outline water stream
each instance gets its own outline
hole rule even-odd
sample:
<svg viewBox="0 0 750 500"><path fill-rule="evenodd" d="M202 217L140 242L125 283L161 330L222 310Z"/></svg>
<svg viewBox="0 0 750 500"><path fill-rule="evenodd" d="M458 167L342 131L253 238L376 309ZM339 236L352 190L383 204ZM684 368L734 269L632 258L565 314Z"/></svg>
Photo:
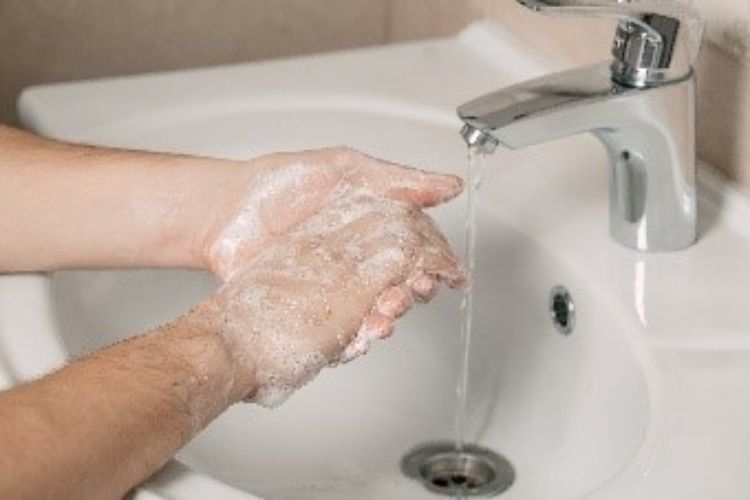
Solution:
<svg viewBox="0 0 750 500"><path fill-rule="evenodd" d="M484 155L470 147L468 154L466 177L466 185L467 201L463 237L464 262L472 282L463 295L461 305L461 328L460 333L461 343L459 373L456 389L456 396L457 402L455 412L456 438L456 448L458 452L462 451L465 443L467 390L469 375L469 359L472 331L474 288L473 284L476 259L475 255L476 239L476 195L481 183L484 164Z"/></svg>

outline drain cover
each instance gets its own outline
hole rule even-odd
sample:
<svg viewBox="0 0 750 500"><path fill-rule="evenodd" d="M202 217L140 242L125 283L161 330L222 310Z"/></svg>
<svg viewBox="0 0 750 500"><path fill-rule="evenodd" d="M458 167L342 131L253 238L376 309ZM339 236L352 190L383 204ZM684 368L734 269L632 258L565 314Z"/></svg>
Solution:
<svg viewBox="0 0 750 500"><path fill-rule="evenodd" d="M575 326L576 312L575 305L572 297L569 291L563 286L554 286L550 293L549 304L550 312L553 324L558 331L565 335L571 334Z"/></svg>
<svg viewBox="0 0 750 500"><path fill-rule="evenodd" d="M461 451L457 451L455 442L436 442L424 444L413 449L401 460L402 471L406 476L421 482L429 491L448 496L495 496L507 490L513 483L515 475L512 465L503 457L490 450L474 445L465 445Z"/></svg>

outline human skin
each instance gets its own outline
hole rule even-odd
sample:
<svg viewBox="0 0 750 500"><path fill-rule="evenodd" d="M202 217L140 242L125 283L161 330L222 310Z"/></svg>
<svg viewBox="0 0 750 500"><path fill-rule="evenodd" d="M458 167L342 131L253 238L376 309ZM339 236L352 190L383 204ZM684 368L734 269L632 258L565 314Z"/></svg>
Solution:
<svg viewBox="0 0 750 500"><path fill-rule="evenodd" d="M369 340L390 335L394 321L416 301L430 300L440 280L454 286L463 283L462 271L443 236L421 209L450 199L462 189L459 180L384 163L344 148L280 154L243 162L95 148L54 142L0 126L0 213L11 215L0 218L0 270L27 271L75 268L160 266L211 269L224 281L214 295L171 323L80 359L45 377L0 394L0 498L119 498L159 468L185 443L230 405L243 400L275 405L322 369L365 353Z"/></svg>

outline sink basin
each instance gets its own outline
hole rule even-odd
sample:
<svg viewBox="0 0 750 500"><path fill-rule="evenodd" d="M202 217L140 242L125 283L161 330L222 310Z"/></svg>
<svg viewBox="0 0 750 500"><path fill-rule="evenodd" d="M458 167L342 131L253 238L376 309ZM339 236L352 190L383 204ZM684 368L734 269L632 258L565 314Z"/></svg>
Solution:
<svg viewBox="0 0 750 500"><path fill-rule="evenodd" d="M592 489L616 474L636 453L643 440L648 414L647 384L630 339L628 323L610 324L617 315L550 252L497 216L492 206L502 193L503 179L488 172L478 205L479 244L475 332L471 356L470 437L509 456L519 476L510 498L552 498L564 490L571 498ZM360 361L324 373L282 407L272 411L248 405L237 405L211 425L178 456L182 462L240 488L268 498L418 498L431 496L398 473L399 458L415 444L454 437L455 389L461 355L459 335L459 294L445 292L431 305L418 308L401 323L397 335ZM168 147L196 136L219 146L194 148L193 153L245 157L261 150L310 148L344 142L376 155L429 165L459 174L464 167L464 148L454 126L444 126L409 117L385 116L373 111L325 111L289 108L194 119L190 124L148 130L142 137ZM215 283L205 274L176 271L132 271L62 272L52 276L52 292L65 351L76 355L166 322L212 291ZM582 311L574 333L566 337L556 331L550 319L548 300L550 289L559 282L569 287ZM460 241L465 206L458 201L433 212L454 243ZM231 138L231 129L253 138L253 147ZM286 130L285 139L272 131Z"/></svg>
<svg viewBox="0 0 750 500"><path fill-rule="evenodd" d="M744 468L744 445L750 444L750 399L750 326L740 298L750 296L750 239L743 217L750 212L746 200L709 170L703 170L701 243L688 251L671 255L643 255L618 246L607 236L607 158L593 138L578 137L517 152L503 152L488 158L479 198L475 328L471 345L467 421L467 438L506 456L516 470L516 483L501 497L515 500L746 498L750 487ZM25 92L19 109L28 127L58 138L125 147L241 158L272 152L346 144L383 158L463 174L467 155L453 113L454 104L507 83L548 71L549 65L496 27L479 23L456 38L296 60L38 88ZM453 438L456 383L460 367L459 294L448 292L409 314L399 325L396 335L356 362L322 374L277 410L237 404L193 440L163 472L140 488L135 498L408 499L436 497L399 471L399 461L414 445ZM50 275L0 278L0 346L6 348L0 367L7 385L42 372L54 365L168 321L213 291L216 285L208 274L175 270L63 271ZM570 333L559 332L550 317L550 289L565 286L575 303L576 321ZM460 248L465 205L462 199L431 211L456 248ZM36 341L24 340L20 332L34 328Z"/></svg>

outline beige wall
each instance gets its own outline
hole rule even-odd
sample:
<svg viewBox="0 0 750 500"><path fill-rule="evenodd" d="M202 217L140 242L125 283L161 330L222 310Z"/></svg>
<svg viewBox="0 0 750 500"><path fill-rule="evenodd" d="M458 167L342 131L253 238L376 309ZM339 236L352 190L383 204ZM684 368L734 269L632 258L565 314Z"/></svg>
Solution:
<svg viewBox="0 0 750 500"><path fill-rule="evenodd" d="M143 72L238 61L246 61L452 34L473 20L486 15L510 26L530 43L572 65L607 58L613 27L608 21L549 18L528 12L510 0L0 0L0 121L14 121L13 104L20 87L36 83ZM708 17L707 41L699 61L699 156L722 168L750 190L750 0L695 0Z"/></svg>
<svg viewBox="0 0 750 500"><path fill-rule="evenodd" d="M255 60L382 43L386 41L386 3L382 1L360 0L0 0L0 121L13 121L14 100L20 88L34 83L126 74L229 62Z"/></svg>

